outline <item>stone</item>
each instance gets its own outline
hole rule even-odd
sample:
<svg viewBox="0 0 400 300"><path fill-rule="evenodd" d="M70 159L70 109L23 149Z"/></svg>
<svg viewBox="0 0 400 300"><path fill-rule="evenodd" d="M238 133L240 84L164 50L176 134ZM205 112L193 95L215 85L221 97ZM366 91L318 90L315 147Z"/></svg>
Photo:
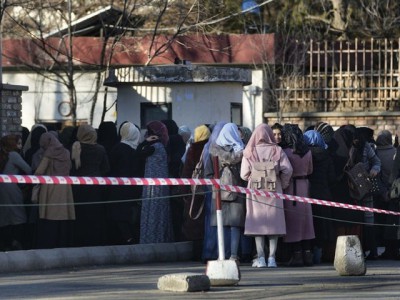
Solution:
<svg viewBox="0 0 400 300"><path fill-rule="evenodd" d="M158 283L158 289L166 291L179 292L185 292L208 291L210 288L210 280L207 275L203 274L191 273L176 273L174 274L168 274L163 276L159 278Z"/></svg>
<svg viewBox="0 0 400 300"><path fill-rule="evenodd" d="M361 276L366 274L366 266L365 262L364 255L359 238L355 235L349 235L347 236L339 236L337 239L335 254L334 262L334 266L339 275L344 276Z"/></svg>
<svg viewBox="0 0 400 300"><path fill-rule="evenodd" d="M234 260L216 260L212 261L208 261L206 270L206 274L209 278L212 286L228 286L237 285L241 278L240 271L237 262Z"/></svg>

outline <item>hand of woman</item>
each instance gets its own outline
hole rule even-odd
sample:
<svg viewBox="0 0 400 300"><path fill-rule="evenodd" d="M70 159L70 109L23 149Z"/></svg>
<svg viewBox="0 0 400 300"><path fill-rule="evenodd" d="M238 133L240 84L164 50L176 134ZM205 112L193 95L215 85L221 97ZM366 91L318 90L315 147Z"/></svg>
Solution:
<svg viewBox="0 0 400 300"><path fill-rule="evenodd" d="M153 142L159 139L159 137L155 135L152 135L146 138L147 143L148 142Z"/></svg>
<svg viewBox="0 0 400 300"><path fill-rule="evenodd" d="M371 169L369 174L370 174L371 177L375 177L379 174L378 173L375 169Z"/></svg>

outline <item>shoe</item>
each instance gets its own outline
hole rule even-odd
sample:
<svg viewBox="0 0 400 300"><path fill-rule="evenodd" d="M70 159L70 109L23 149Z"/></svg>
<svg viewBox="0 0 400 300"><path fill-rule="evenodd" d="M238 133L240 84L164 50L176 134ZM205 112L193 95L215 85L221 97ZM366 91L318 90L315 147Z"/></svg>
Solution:
<svg viewBox="0 0 400 300"><path fill-rule="evenodd" d="M313 253L309 250L307 250L303 252L303 261L305 266L313 266Z"/></svg>
<svg viewBox="0 0 400 300"><path fill-rule="evenodd" d="M314 247L313 252L313 264L319 264L321 263L322 253L322 248L316 247Z"/></svg>
<svg viewBox="0 0 400 300"><path fill-rule="evenodd" d="M378 255L368 254L365 258L365 260L378 260L379 259Z"/></svg>
<svg viewBox="0 0 400 300"><path fill-rule="evenodd" d="M381 259L393 260L397 259L398 255L399 254L397 254L393 251L387 251L385 250L382 254L378 256L380 260Z"/></svg>
<svg viewBox="0 0 400 300"><path fill-rule="evenodd" d="M252 268L253 267L259 268L263 268L267 267L267 265L264 257L260 257L253 260Z"/></svg>
<svg viewBox="0 0 400 300"><path fill-rule="evenodd" d="M242 255L240 259L240 262L243 263L252 263L253 261L253 259L251 255Z"/></svg>
<svg viewBox="0 0 400 300"><path fill-rule="evenodd" d="M276 268L277 266L276 261L274 257L269 257L268 260L268 268Z"/></svg>
<svg viewBox="0 0 400 300"><path fill-rule="evenodd" d="M231 256L229 259L229 260L234 261L235 261L238 266L240 265L240 262L238 256Z"/></svg>
<svg viewBox="0 0 400 300"><path fill-rule="evenodd" d="M302 252L295 252L289 261L286 265L289 267L299 267L304 266L304 264Z"/></svg>

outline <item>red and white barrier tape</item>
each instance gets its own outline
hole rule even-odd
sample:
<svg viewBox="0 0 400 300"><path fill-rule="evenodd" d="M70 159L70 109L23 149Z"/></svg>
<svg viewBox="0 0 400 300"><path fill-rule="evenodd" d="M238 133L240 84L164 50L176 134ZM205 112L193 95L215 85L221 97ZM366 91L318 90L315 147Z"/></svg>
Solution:
<svg viewBox="0 0 400 300"><path fill-rule="evenodd" d="M316 199L311 198L258 190L250 189L242 187L229 185L220 185L218 179L203 179L181 178L138 178L116 177L86 177L64 176L45 176L23 175L10 175L0 174L0 183L40 184L60 184L83 185L170 185L213 185L218 188L225 190L246 194L255 194L255 195L292 201L340 208L371 212L394 215L400 215L400 212L391 211L367 207L349 204Z"/></svg>
<svg viewBox="0 0 400 300"><path fill-rule="evenodd" d="M10 183L33 184L60 184L83 185L214 185L219 183L219 181L214 179L200 179L168 178L138 178L116 177L86 177L64 176L45 176L23 175L10 175L0 174L0 183Z"/></svg>

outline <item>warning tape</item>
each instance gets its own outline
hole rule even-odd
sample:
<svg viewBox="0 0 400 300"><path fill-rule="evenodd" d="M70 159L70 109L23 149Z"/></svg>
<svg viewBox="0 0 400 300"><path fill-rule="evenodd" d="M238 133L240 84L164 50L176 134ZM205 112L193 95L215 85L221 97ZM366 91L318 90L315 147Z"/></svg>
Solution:
<svg viewBox="0 0 400 300"><path fill-rule="evenodd" d="M142 185L146 186L159 185L212 185L219 189L246 194L252 194L254 195L291 201L348 209L400 216L400 212L391 211L355 205L316 199L304 197L252 189L237 186L227 185L220 185L219 179L203 179L181 178L139 178L117 177L87 177L65 176L46 176L24 175L10 175L0 174L0 183L38 184L52 184L89 185Z"/></svg>

